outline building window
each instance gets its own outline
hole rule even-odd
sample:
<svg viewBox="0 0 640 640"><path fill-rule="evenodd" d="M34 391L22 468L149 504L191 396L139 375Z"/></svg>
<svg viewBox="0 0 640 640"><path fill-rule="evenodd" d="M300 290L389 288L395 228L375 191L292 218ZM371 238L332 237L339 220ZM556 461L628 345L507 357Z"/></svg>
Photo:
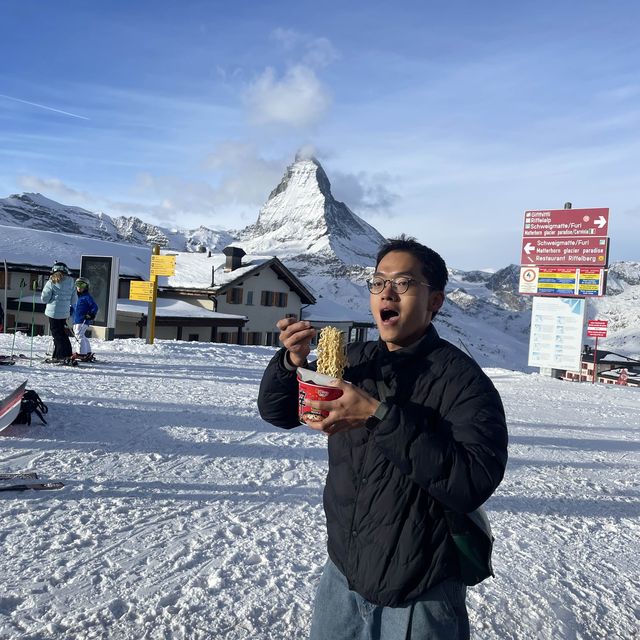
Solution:
<svg viewBox="0 0 640 640"><path fill-rule="evenodd" d="M243 288L231 288L227 293L226 300L228 304L242 304L243 296Z"/></svg>
<svg viewBox="0 0 640 640"><path fill-rule="evenodd" d="M262 332L247 332L245 335L245 345L260 345L262 338Z"/></svg>
<svg viewBox="0 0 640 640"><path fill-rule="evenodd" d="M265 337L264 346L277 346L279 343L279 332L265 332Z"/></svg>
<svg viewBox="0 0 640 640"><path fill-rule="evenodd" d="M188 341L199 341L199 334L195 333L192 333L188 334Z"/></svg>
<svg viewBox="0 0 640 640"><path fill-rule="evenodd" d="M273 306L272 301L272 292L266 291L262 291L261 298L261 305L264 306Z"/></svg>
<svg viewBox="0 0 640 640"><path fill-rule="evenodd" d="M269 306L286 307L288 299L288 293L267 291L262 291L261 300L261 306Z"/></svg>
<svg viewBox="0 0 640 640"><path fill-rule="evenodd" d="M253 305L253 291L248 291L247 294L246 305L251 306Z"/></svg>

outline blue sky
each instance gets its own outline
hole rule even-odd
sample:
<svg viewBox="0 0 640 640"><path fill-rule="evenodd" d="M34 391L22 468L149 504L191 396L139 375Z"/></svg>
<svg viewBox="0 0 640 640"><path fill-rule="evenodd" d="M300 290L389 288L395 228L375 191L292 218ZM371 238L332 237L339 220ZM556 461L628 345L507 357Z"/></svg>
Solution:
<svg viewBox="0 0 640 640"><path fill-rule="evenodd" d="M113 215L134 215L166 226L240 228L255 221L258 210L300 148L312 149L327 171L335 195L387 237L407 232L439 251L451 266L467 269L505 266L519 261L524 210L561 207L568 200L576 207L610 207L611 260L640 260L640 37L640 4L636 2L399 2L246 2L39 2L4 0L1 11L0 68L0 198L22 191L37 191L57 201Z"/></svg>

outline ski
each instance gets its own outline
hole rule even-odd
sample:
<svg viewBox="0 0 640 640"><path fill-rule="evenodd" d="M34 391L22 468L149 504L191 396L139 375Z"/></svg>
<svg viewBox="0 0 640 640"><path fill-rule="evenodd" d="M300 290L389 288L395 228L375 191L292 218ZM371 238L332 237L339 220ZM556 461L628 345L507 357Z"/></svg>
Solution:
<svg viewBox="0 0 640 640"><path fill-rule="evenodd" d="M79 362L70 358L63 360L55 360L52 358L47 358L42 361L47 364L51 364L55 366L66 366L77 367Z"/></svg>
<svg viewBox="0 0 640 640"><path fill-rule="evenodd" d="M9 472L7 473L0 473L0 480L25 479L37 479L38 477L37 472Z"/></svg>
<svg viewBox="0 0 640 640"><path fill-rule="evenodd" d="M46 490L55 490L63 488L64 484L61 482L31 482L27 483L6 485L4 486L0 485L0 492L5 491L20 491L33 490L37 491Z"/></svg>
<svg viewBox="0 0 640 640"><path fill-rule="evenodd" d="M91 363L98 362L98 361L93 353L86 355L75 354L70 357L75 361L82 363Z"/></svg>

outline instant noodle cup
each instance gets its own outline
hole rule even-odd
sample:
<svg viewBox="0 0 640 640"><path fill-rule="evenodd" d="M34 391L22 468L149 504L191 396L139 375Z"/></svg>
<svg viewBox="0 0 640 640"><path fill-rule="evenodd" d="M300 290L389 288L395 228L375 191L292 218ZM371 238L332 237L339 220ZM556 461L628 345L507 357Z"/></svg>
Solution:
<svg viewBox="0 0 640 640"><path fill-rule="evenodd" d="M309 401L330 401L339 398L344 392L340 389L329 385L330 380L331 381L336 379L330 376L321 374L311 370L298 367L297 374L299 390L299 399L298 403L299 417L300 422L305 423L309 421L319 421L323 419L328 415L328 411L313 408L308 405Z"/></svg>

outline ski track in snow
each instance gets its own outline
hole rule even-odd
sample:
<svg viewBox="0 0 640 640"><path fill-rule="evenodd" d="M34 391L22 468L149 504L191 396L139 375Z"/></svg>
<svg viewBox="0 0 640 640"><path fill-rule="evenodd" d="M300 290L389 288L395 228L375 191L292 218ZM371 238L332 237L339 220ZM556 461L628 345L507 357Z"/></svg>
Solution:
<svg viewBox="0 0 640 640"><path fill-rule="evenodd" d="M4 587L0 602L0 637L33 640L47 638L306 639L314 592L326 556L322 489L327 468L325 437L303 428L287 431L266 425L257 415L256 398L263 369L274 352L272 348L162 341L150 346L137 339L92 343L101 362L75 369L21 361L0 371L0 390L6 392L26 378L49 406L48 425L12 426L1 435L0 472L35 469L43 479L62 480L66 488L55 492L1 494L0 567ZM569 383L504 369L487 369L504 399L510 430L510 460L504 481L486 505L496 537L494 560L495 578L469 590L468 602L474 639L630 639L639 636L640 566L640 490L638 486L640 390ZM28 338L18 335L15 352L31 353ZM0 334L0 353L10 353L12 337ZM44 355L48 340L36 337L33 354Z"/></svg>

